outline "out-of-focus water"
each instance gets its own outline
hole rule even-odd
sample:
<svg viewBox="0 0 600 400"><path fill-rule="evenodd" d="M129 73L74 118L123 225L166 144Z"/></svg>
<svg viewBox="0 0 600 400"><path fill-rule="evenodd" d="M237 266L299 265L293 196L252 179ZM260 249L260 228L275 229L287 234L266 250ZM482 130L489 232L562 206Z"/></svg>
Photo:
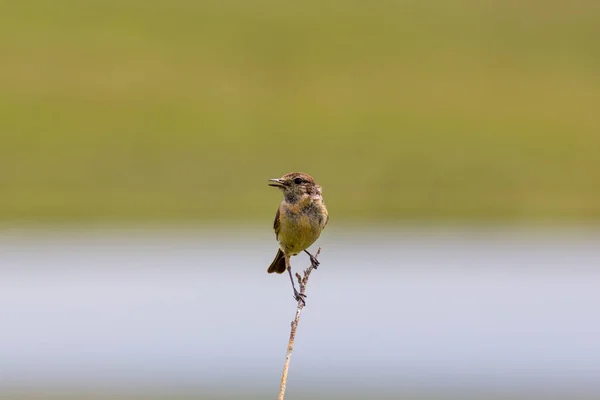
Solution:
<svg viewBox="0 0 600 400"><path fill-rule="evenodd" d="M591 231L463 230L405 230L373 229L342 232L330 228L320 241L322 266L312 275L291 366L288 387L342 385L346 388L509 389L600 392L600 233ZM0 237L0 392L11 388L64 387L230 387L263 389L277 387L295 306L288 277L265 273L277 247L270 231L232 228L216 230L146 231L4 231ZM293 258L295 270L309 266L307 256Z"/></svg>

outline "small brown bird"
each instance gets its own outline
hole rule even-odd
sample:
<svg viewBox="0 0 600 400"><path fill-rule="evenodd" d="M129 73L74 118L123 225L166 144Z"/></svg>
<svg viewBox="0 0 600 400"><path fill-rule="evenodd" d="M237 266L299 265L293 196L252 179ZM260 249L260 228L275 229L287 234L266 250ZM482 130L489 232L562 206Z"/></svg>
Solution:
<svg viewBox="0 0 600 400"><path fill-rule="evenodd" d="M295 287L290 264L290 257L298 254L303 251L309 255L313 267L317 268L319 263L315 257L306 250L318 239L328 220L328 213L322 197L322 190L310 175L298 172L284 174L281 178L269 180L269 186L277 187L282 190L284 197L276 213L274 224L275 235L280 247L274 260L268 269L268 273L283 273L287 268L294 291L294 298L298 301L300 296Z"/></svg>

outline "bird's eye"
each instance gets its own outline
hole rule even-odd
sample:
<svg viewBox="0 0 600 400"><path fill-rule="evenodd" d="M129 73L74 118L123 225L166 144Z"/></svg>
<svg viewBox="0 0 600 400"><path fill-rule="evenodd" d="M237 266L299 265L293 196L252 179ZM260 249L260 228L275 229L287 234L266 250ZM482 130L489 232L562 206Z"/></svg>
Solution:
<svg viewBox="0 0 600 400"><path fill-rule="evenodd" d="M302 178L295 178L294 181L295 184L302 184L303 182Z"/></svg>

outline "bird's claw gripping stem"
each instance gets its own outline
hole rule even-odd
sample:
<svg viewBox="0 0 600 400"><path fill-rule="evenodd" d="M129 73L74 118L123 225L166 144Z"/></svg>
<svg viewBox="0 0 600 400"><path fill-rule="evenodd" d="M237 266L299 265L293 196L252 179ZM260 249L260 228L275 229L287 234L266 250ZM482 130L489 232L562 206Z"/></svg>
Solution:
<svg viewBox="0 0 600 400"><path fill-rule="evenodd" d="M301 301L303 305L306 305L306 301L305 300L307 296L305 294L298 292L294 287L294 299L298 302L300 302Z"/></svg>

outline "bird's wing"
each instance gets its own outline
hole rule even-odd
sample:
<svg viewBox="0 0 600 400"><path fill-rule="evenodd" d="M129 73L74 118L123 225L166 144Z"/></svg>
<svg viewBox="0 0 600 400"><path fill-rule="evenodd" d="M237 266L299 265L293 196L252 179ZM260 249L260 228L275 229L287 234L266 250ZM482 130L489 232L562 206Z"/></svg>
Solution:
<svg viewBox="0 0 600 400"><path fill-rule="evenodd" d="M275 232L276 238L277 241L280 227L280 209L278 208L275 216L274 223L273 227Z"/></svg>

